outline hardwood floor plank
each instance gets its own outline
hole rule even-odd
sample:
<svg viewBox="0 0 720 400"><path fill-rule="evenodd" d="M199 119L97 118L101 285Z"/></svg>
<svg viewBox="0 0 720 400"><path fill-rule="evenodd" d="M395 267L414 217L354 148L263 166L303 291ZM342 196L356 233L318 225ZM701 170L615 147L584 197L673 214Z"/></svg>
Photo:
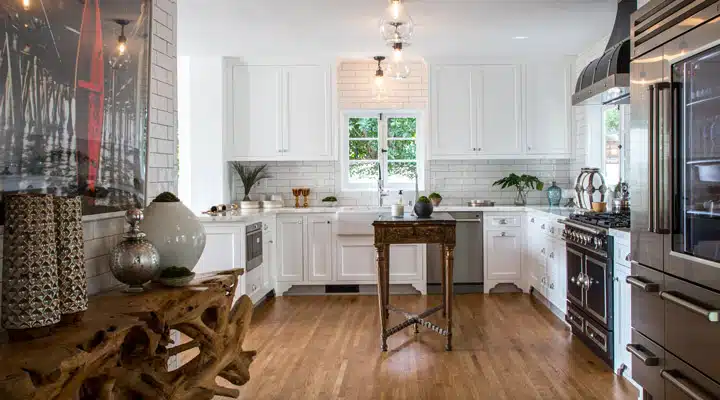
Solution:
<svg viewBox="0 0 720 400"><path fill-rule="evenodd" d="M380 353L379 323L376 296L283 297L270 300L256 310L244 347L258 350L257 358L251 366L251 380L240 389L240 399L344 399L348 400L371 399L503 399L507 400L524 399L613 399L622 400L637 399L636 388L617 376L568 332L565 325L545 308L525 294L457 295L454 304L454 351L444 352L444 338L425 329L416 335L410 327L388 339L389 352ZM391 304L409 311L417 311L439 304L439 296L392 296ZM401 315L391 315L391 325L403 321ZM438 323L442 320L434 315L430 320Z"/></svg>

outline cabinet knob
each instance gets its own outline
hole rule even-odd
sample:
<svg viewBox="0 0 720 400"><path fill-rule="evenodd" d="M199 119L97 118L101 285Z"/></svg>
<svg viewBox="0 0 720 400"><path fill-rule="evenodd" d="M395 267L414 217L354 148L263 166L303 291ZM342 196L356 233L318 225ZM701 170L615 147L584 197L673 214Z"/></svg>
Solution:
<svg viewBox="0 0 720 400"><path fill-rule="evenodd" d="M631 259L631 258L630 254L627 254L625 258L625 261L630 261Z"/></svg>
<svg viewBox="0 0 720 400"><path fill-rule="evenodd" d="M471 150L476 151L477 151L477 148L474 148Z"/></svg>
<svg viewBox="0 0 720 400"><path fill-rule="evenodd" d="M328 221L325 223L330 224L331 224L331 221Z"/></svg>
<svg viewBox="0 0 720 400"><path fill-rule="evenodd" d="M542 230L545 230L545 224L542 224L541 227Z"/></svg>
<svg viewBox="0 0 720 400"><path fill-rule="evenodd" d="M254 283L251 287L252 292L253 291L257 290L257 287Z"/></svg>
<svg viewBox="0 0 720 400"><path fill-rule="evenodd" d="M501 236L504 237L506 236L506 232L501 232Z"/></svg>
<svg viewBox="0 0 720 400"><path fill-rule="evenodd" d="M271 240L267 243L272 244L275 242L272 240Z"/></svg>
<svg viewBox="0 0 720 400"><path fill-rule="evenodd" d="M551 252L549 256L549 258L554 259L554 252Z"/></svg>
<svg viewBox="0 0 720 400"><path fill-rule="evenodd" d="M499 222L499 224L503 224L503 225L507 224L507 220L505 219L500 219Z"/></svg>
<svg viewBox="0 0 720 400"><path fill-rule="evenodd" d="M484 150L480 147L476 150L480 151Z"/></svg>
<svg viewBox="0 0 720 400"><path fill-rule="evenodd" d="M530 219L531 224L532 223L535 223L535 218L534 217Z"/></svg>
<svg viewBox="0 0 720 400"><path fill-rule="evenodd" d="M544 247L541 251L541 254L545 255L544 254L546 253L546 249Z"/></svg>
<svg viewBox="0 0 720 400"><path fill-rule="evenodd" d="M532 146L528 146L527 148L528 150L532 150Z"/></svg>
<svg viewBox="0 0 720 400"><path fill-rule="evenodd" d="M551 283L550 285L550 289L554 289L555 287L554 283Z"/></svg>

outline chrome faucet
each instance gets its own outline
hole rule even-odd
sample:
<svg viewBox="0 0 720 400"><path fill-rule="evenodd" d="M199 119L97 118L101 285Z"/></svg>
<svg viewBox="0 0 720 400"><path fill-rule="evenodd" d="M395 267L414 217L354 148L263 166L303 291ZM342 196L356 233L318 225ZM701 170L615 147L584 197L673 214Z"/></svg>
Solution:
<svg viewBox="0 0 720 400"><path fill-rule="evenodd" d="M388 190L384 188L384 183L383 179L378 179L378 203L379 207L383 207L383 201L384 197L388 197L389 196L389 192Z"/></svg>

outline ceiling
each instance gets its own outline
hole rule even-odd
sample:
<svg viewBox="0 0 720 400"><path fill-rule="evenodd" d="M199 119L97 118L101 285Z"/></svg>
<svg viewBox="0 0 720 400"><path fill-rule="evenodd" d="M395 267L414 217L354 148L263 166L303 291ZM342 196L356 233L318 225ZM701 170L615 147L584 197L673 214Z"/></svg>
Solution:
<svg viewBox="0 0 720 400"><path fill-rule="evenodd" d="M180 55L232 56L360 56L365 57L389 52L382 42L378 28L378 21L388 3L384 0L184 0L178 2L178 51ZM611 32L618 0L406 0L406 7L417 25L413 46L407 49L410 56L436 57L441 56L521 55L534 54L577 54ZM512 39L518 36L527 36L524 40Z"/></svg>

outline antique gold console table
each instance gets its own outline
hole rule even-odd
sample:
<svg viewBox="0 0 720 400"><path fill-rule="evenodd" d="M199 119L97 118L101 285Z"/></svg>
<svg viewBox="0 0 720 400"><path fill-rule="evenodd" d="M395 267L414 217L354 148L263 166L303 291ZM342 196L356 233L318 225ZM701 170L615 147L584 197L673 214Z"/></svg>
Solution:
<svg viewBox="0 0 720 400"><path fill-rule="evenodd" d="M255 355L255 351L243 351L242 344L249 326L252 312L252 301L244 295L233 305L234 292L243 269L199 275L190 285L182 288L152 287L147 292L132 294L116 291L92 297L82 322L57 328L51 336L30 341L0 345L0 400L23 399L70 399L74 400L105 399L141 399L208 400L217 395L235 398L239 396L239 390L216 384L216 377L222 377L237 387L249 381L249 367ZM174 369L168 367L174 355L183 358L193 351L196 356ZM190 338L186 343L172 345L172 329Z"/></svg>
<svg viewBox="0 0 720 400"><path fill-rule="evenodd" d="M387 351L387 338L407 327L413 325L416 333L420 324L446 337L446 350L450 351L452 347L452 322L453 274L454 252L456 241L456 222L448 213L435 213L429 218L419 218L406 216L402 218L394 218L389 215L383 215L373 222L374 230L374 243L377 253L378 292L381 328L381 351ZM390 248L394 244L442 244L443 263L442 280L442 304L417 314L397 309L389 304ZM425 319L438 311L442 311L446 321L446 327L442 328ZM406 320L400 324L393 327L387 326L390 311L397 312L405 316Z"/></svg>

